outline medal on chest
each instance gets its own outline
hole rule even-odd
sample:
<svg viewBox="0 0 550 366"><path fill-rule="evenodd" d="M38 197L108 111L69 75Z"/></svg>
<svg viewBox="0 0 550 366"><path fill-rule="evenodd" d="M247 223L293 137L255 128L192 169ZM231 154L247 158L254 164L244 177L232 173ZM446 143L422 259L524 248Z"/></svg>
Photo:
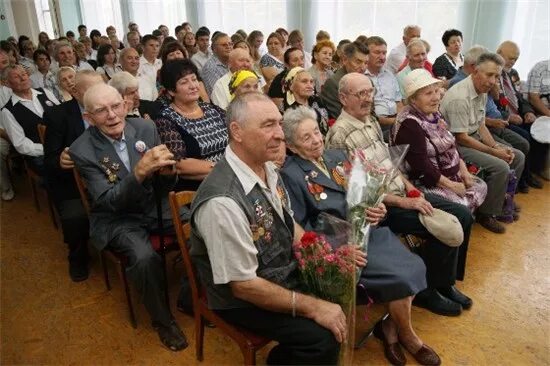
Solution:
<svg viewBox="0 0 550 366"><path fill-rule="evenodd" d="M106 156L101 159L99 163L101 167L104 171L107 177L107 179L110 184L114 184L118 178L116 174L119 170L120 169L120 165L118 163L110 161L109 157Z"/></svg>
<svg viewBox="0 0 550 366"><path fill-rule="evenodd" d="M310 174L312 178L314 178L317 176L317 172L313 171L311 173L305 177L307 188L310 194L312 194L316 201L325 200L327 199L327 195L324 191L324 187L318 184L311 181L310 180ZM314 174L315 172L315 176L313 176Z"/></svg>
<svg viewBox="0 0 550 366"><path fill-rule="evenodd" d="M256 199L254 202L254 207L256 223L255 225L251 225L253 240L256 241L262 238L267 242L271 242L272 236L271 231L274 221L273 211L270 205L264 207L261 203L260 199Z"/></svg>

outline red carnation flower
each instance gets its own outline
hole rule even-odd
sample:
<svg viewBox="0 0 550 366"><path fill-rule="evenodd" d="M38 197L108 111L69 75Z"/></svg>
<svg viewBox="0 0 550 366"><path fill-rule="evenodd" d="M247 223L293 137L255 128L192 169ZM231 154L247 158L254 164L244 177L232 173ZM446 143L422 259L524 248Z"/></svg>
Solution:
<svg viewBox="0 0 550 366"><path fill-rule="evenodd" d="M501 95L499 99L499 104L503 107L505 107L509 105L509 100L503 95Z"/></svg>
<svg viewBox="0 0 550 366"><path fill-rule="evenodd" d="M317 233L309 231L304 233L301 239L301 243L305 245L309 245L315 243L318 239Z"/></svg>
<svg viewBox="0 0 550 366"><path fill-rule="evenodd" d="M407 192L407 197L410 198L416 198L421 197L421 194L419 190L415 189L414 189Z"/></svg>
<svg viewBox="0 0 550 366"><path fill-rule="evenodd" d="M479 169L474 165L470 165L467 169L469 173L476 175L478 173Z"/></svg>

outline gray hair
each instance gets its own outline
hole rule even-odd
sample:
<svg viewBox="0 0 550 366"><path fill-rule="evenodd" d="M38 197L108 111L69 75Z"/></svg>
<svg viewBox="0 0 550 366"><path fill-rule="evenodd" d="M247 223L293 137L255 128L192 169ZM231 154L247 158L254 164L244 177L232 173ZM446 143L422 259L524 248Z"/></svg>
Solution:
<svg viewBox="0 0 550 366"><path fill-rule="evenodd" d="M57 43L55 47L54 53L56 60L58 57L59 51L64 47L68 47L72 49L75 53L74 48L69 42L65 41L61 41Z"/></svg>
<svg viewBox="0 0 550 366"><path fill-rule="evenodd" d="M85 93L83 98L83 102L86 112L92 112L93 104L95 98L99 95L107 93L112 90L122 99L119 93L113 87L103 83L99 83L101 84L96 84L90 87Z"/></svg>
<svg viewBox="0 0 550 366"><path fill-rule="evenodd" d="M15 69L20 67L23 68L23 66L19 64L10 64L3 70L2 74L1 79L3 82L7 82L10 72Z"/></svg>
<svg viewBox="0 0 550 366"><path fill-rule="evenodd" d="M355 73L348 73L341 78L338 85L338 94L344 93L348 89L348 85L350 81L354 76L353 74L357 74Z"/></svg>
<svg viewBox="0 0 550 366"><path fill-rule="evenodd" d="M283 130L285 137L286 143L290 145L295 145L295 140L294 136L297 128L305 119L310 119L317 122L317 116L315 112L312 108L304 106L298 106L300 107L288 109L283 116Z"/></svg>
<svg viewBox="0 0 550 366"><path fill-rule="evenodd" d="M481 54L478 58L476 62L476 67L478 67L483 64L487 62L492 62L496 64L501 67L503 67L505 63L503 57L495 53L490 52L486 52Z"/></svg>
<svg viewBox="0 0 550 366"><path fill-rule="evenodd" d="M423 47L426 51L427 52L424 41L422 39L418 38L413 38L408 44L406 47L406 52L407 56L410 56L411 53L413 48L416 47Z"/></svg>
<svg viewBox="0 0 550 366"><path fill-rule="evenodd" d="M478 59L481 54L489 52L488 49L483 46L479 45L473 45L464 55L464 64L469 64L467 65L476 64Z"/></svg>
<svg viewBox="0 0 550 366"><path fill-rule="evenodd" d="M259 92L251 92L253 93L248 93L238 96L234 99L231 102L227 108L226 115L226 122L228 130L230 123L234 121L242 125L245 124L249 115L248 104L251 102L257 102L261 101L272 102L270 98L263 94Z"/></svg>
<svg viewBox="0 0 550 366"><path fill-rule="evenodd" d="M135 88L139 86L138 79L126 71L122 71L115 74L108 83L108 84L116 89L121 95L125 94L127 88Z"/></svg>
<svg viewBox="0 0 550 366"><path fill-rule="evenodd" d="M420 30L421 28L417 25L408 25L404 28L403 33L403 35L406 36L410 31L415 30Z"/></svg>

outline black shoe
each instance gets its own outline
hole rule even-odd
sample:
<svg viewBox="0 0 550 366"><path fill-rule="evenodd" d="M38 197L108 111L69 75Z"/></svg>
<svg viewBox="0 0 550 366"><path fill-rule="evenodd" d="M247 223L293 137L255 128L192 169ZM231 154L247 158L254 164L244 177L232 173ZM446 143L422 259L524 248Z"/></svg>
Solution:
<svg viewBox="0 0 550 366"><path fill-rule="evenodd" d="M518 183L517 192L526 194L527 193L529 192L529 185L525 182L523 182L519 184Z"/></svg>
<svg viewBox="0 0 550 366"><path fill-rule="evenodd" d="M86 280L89 276L89 272L88 268L87 261L84 262L80 261L70 261L69 264L69 273L70 277L73 282L80 282Z"/></svg>
<svg viewBox="0 0 550 366"><path fill-rule="evenodd" d="M538 189L542 189L543 187L543 185L541 181L533 175L530 175L527 179L527 184L531 187Z"/></svg>
<svg viewBox="0 0 550 366"><path fill-rule="evenodd" d="M413 305L424 308L433 312L434 313L445 316L457 316L461 314L462 308L460 304L449 299L449 298L442 296L436 289L430 288L421 292L416 295L413 301Z"/></svg>
<svg viewBox="0 0 550 366"><path fill-rule="evenodd" d="M473 303L472 299L462 293L454 286L450 286L445 288L438 288L438 292L442 295L455 302L460 304L463 309L470 309Z"/></svg>
<svg viewBox="0 0 550 366"><path fill-rule="evenodd" d="M177 323L174 320L169 326L161 325L154 326L157 331L160 339L163 344L172 351L176 352L184 349L188 347L188 343L186 338L184 334L179 327Z"/></svg>

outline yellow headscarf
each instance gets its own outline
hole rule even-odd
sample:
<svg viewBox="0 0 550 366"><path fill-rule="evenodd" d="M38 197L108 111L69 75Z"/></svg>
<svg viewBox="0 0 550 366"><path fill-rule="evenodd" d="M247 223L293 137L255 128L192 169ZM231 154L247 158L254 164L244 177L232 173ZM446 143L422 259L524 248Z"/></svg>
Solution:
<svg viewBox="0 0 550 366"><path fill-rule="evenodd" d="M299 67L295 67L288 71L288 72L284 79L284 88L283 86L286 96L286 102L289 104L287 105L291 105L295 102L295 98L293 94L290 90L294 79L297 74L302 72L306 70L305 69L301 67L297 66Z"/></svg>
<svg viewBox="0 0 550 366"><path fill-rule="evenodd" d="M229 83L229 89L231 97L231 100L234 99L236 90L240 85L243 81L249 78L253 78L257 80L259 80L258 76L252 71L246 70L239 70L234 73L233 74L231 79Z"/></svg>

